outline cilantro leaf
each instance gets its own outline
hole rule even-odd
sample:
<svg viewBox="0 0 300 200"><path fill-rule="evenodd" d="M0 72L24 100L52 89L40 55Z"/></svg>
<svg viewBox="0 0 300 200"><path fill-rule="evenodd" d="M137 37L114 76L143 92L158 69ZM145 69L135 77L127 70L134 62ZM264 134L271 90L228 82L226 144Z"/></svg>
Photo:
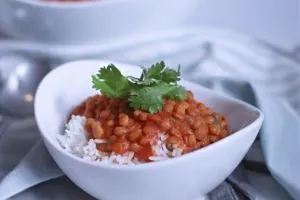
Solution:
<svg viewBox="0 0 300 200"><path fill-rule="evenodd" d="M164 95L164 97L167 97L171 99L172 100L182 100L186 97L185 96L186 91L184 87L180 86L173 86L173 89L169 91L169 92Z"/></svg>
<svg viewBox="0 0 300 200"><path fill-rule="evenodd" d="M129 92L131 85L130 87L130 83L127 78L127 77L123 76L119 70L112 64L111 64L106 67L101 68L98 73L98 74L92 76L93 89L94 88L101 91L100 92L111 98L115 97L116 98L120 98L126 96Z"/></svg>
<svg viewBox="0 0 300 200"><path fill-rule="evenodd" d="M162 75L161 75L162 73L165 68L165 63L162 61L153 65L148 69L144 72L146 72L145 78L152 79L161 80Z"/></svg>
<svg viewBox="0 0 300 200"><path fill-rule="evenodd" d="M142 85L146 85L148 86L152 84L155 84L162 81L168 83L173 84L180 80L180 74L179 67L177 71L171 68L167 67L163 61L161 61L151 66L150 68L146 69L144 68L141 76L137 84Z"/></svg>
<svg viewBox="0 0 300 200"><path fill-rule="evenodd" d="M161 110L163 106L165 97L174 100L183 100L185 95L185 90L182 86L178 86L176 82L180 80L180 67L177 71L173 69L167 67L163 61L153 65L149 68L144 68L140 77L139 78L130 76L126 77L117 69L117 67L111 64L106 67L102 67L97 74L92 76L92 80L93 88L98 90L105 95L110 98L128 98L129 106L135 109L141 109L147 111L151 113L155 113Z"/></svg>
<svg viewBox="0 0 300 200"><path fill-rule="evenodd" d="M136 87L131 91L129 99L129 104L132 108L145 110L151 113L155 113L161 110L164 102L164 97L170 97L168 98L179 100L184 98L184 88L173 85L168 84L164 82L161 82L154 86L140 87ZM183 92L183 95L180 93ZM176 93L181 92L178 94Z"/></svg>
<svg viewBox="0 0 300 200"><path fill-rule="evenodd" d="M179 66L177 71L173 70L175 69L168 68L163 71L161 77L162 75L161 80L167 83L175 83L180 80L180 68Z"/></svg>
<svg viewBox="0 0 300 200"><path fill-rule="evenodd" d="M128 100L129 100L129 106L135 109L139 109L147 111L150 113L155 113L160 110L162 109L163 101L163 99L161 95L156 96L151 94L154 90L150 87L145 87L141 88L137 89L139 90L132 91L130 96Z"/></svg>

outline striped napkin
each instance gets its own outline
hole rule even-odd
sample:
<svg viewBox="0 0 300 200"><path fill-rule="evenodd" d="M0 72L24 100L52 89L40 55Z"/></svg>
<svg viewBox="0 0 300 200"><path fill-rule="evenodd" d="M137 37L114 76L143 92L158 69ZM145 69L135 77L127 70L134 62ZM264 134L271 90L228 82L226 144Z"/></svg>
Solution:
<svg viewBox="0 0 300 200"><path fill-rule="evenodd" d="M259 107L264 113L266 117L264 126L259 139L241 164L230 177L207 196L209 200L268 199L300 199L300 188L298 183L300 179L300 160L295 159L300 151L300 99L299 62L287 54L258 40L253 40L239 34L212 30L194 30L181 32L175 36L160 39L154 39L150 41L104 52L96 57L141 65L147 65L160 60L164 60L171 66L183 65L182 71L184 78L226 94L241 99ZM0 200L9 198L27 200L25 199L93 199L70 182L62 173L47 153L39 138L34 118L29 120L16 122L0 139ZM277 182L266 172L271 174Z"/></svg>

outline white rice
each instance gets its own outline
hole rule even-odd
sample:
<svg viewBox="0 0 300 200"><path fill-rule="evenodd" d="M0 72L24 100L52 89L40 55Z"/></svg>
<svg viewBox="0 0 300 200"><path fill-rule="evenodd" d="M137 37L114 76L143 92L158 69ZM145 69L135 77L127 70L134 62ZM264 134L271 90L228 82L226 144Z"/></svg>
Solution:
<svg viewBox="0 0 300 200"><path fill-rule="evenodd" d="M61 147L63 148L68 152L74 155L83 159L100 162L108 164L133 165L142 163L144 162L139 160L134 156L134 152L128 152L122 155L117 154L113 152L111 153L107 153L99 151L96 147L97 144L103 143L107 143L107 140L99 139L92 139L88 140L86 132L84 128L84 125L86 121L86 118L81 116L75 116L73 115L67 125L66 123L64 134L57 134L57 139ZM173 151L169 151L166 146L166 141L167 137L165 134L161 133L156 144L151 146L154 154L153 156L149 157L150 160L155 161L161 161L180 156L183 154L183 150L174 146Z"/></svg>

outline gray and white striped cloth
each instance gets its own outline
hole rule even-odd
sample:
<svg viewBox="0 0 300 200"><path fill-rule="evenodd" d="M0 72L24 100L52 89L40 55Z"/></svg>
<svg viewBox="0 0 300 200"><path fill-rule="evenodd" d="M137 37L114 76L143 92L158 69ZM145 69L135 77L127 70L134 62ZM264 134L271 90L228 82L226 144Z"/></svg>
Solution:
<svg viewBox="0 0 300 200"><path fill-rule="evenodd" d="M164 60L171 66L181 65L184 78L198 83L248 102L259 107L264 113L266 117L264 126L256 143L243 162L226 181L209 194L207 198L212 200L265 199L300 199L300 188L299 184L300 176L300 161L296 159L300 151L300 78L300 62L290 54L258 40L251 39L239 34L220 30L205 30L188 30L172 33L163 37L146 40L125 45L121 48L104 50L96 55L88 56L109 60L114 60L146 66L156 61ZM34 119L30 119L16 123L0 140L0 190L0 200L15 194L11 199L17 200L22 199L93 199L74 185L65 177L60 177L62 174L40 143L36 143L39 139ZM276 179L277 183L269 176L269 172ZM57 60L52 65L66 61ZM255 182L253 175L260 181ZM260 191L259 187L264 187L264 191ZM38 155L41 159L35 159ZM260 146L262 146L262 156Z"/></svg>

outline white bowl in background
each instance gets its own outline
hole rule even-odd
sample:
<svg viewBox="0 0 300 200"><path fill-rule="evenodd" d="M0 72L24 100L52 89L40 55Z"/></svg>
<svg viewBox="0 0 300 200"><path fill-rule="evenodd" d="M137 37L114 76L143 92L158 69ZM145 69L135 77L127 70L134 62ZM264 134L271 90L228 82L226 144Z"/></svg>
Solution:
<svg viewBox="0 0 300 200"><path fill-rule="evenodd" d="M35 116L44 142L52 157L68 177L78 186L97 199L112 200L128 199L133 200L162 200L166 199L179 200L193 200L208 193L226 179L240 162L248 151L258 133L263 121L263 114L257 109L247 104L204 88L196 84L184 81L181 82L186 88L192 90L196 98L228 117L230 130L234 130L233 134L215 143L201 149L180 157L160 162L131 166L108 165L81 159L70 154L60 147L55 138L56 134L63 132L64 124L72 108L88 97L96 92L91 86L91 75L97 72L100 67L112 63L119 67L124 74L136 75L140 72L139 68L121 63L92 60L69 62L51 71L44 79L37 90L35 102Z"/></svg>
<svg viewBox="0 0 300 200"><path fill-rule="evenodd" d="M137 35L142 35L185 26L190 18L194 17L200 0L104 0L85 2L72 2L68 3L56 2L46 2L42 0L0 0L0 30L9 35L19 39L59 44L69 44L106 43L120 39L133 37Z"/></svg>

